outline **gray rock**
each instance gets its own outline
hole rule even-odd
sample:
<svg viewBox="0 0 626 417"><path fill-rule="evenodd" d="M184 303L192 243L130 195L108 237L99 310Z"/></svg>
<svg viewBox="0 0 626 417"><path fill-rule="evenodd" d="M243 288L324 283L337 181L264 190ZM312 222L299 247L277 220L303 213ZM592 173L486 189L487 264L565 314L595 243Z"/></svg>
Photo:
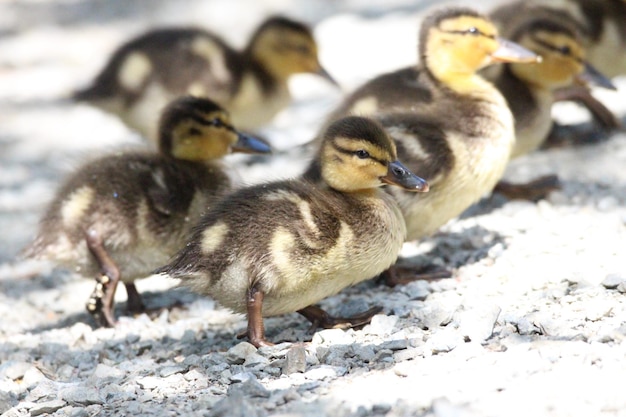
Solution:
<svg viewBox="0 0 626 417"><path fill-rule="evenodd" d="M243 364L249 356L253 354L257 355L257 348L251 344L247 342L242 342L229 349L226 353L226 358L229 363L236 364Z"/></svg>
<svg viewBox="0 0 626 417"><path fill-rule="evenodd" d="M319 331L314 334L311 343L314 345L345 345L353 343L354 339L350 331L345 331L341 329L325 329L320 331Z"/></svg>
<svg viewBox="0 0 626 417"><path fill-rule="evenodd" d="M0 365L0 379L9 379L13 381L23 378L27 370L33 367L32 363L17 361L7 361Z"/></svg>
<svg viewBox="0 0 626 417"><path fill-rule="evenodd" d="M399 317L394 315L390 315L376 314L372 319L369 325L365 326L363 330L365 333L379 336L383 336L390 335L393 331L395 326L398 321Z"/></svg>
<svg viewBox="0 0 626 417"><path fill-rule="evenodd" d="M137 382L141 388L148 390L151 390L156 388L160 388L165 386L165 382L160 378L152 376L147 376L145 377L139 378L138 377Z"/></svg>
<svg viewBox="0 0 626 417"><path fill-rule="evenodd" d="M492 304L482 304L469 307L463 307L456 311L455 316L455 320L462 336L466 337L473 341L481 342L491 337L496 322L501 311L499 306Z"/></svg>
<svg viewBox="0 0 626 417"><path fill-rule="evenodd" d="M116 367L114 367L100 363L96 367L93 373L93 379L110 379L108 378L116 379L120 378L124 376L124 372Z"/></svg>
<svg viewBox="0 0 626 417"><path fill-rule="evenodd" d="M387 341L386 341L376 347L379 349L387 349L393 351L401 350L406 349L408 348L410 343L408 339L404 338L405 339L394 339Z"/></svg>
<svg viewBox="0 0 626 417"><path fill-rule="evenodd" d="M170 366L166 366L162 368L157 372L159 372L159 376L164 378L178 373L183 373L187 371L189 367L185 365L172 365Z"/></svg>
<svg viewBox="0 0 626 417"><path fill-rule="evenodd" d="M626 283L626 276L621 274L613 273L607 275L601 284L606 288L609 289L617 289L620 284L622 284Z"/></svg>
<svg viewBox="0 0 626 417"><path fill-rule="evenodd" d="M256 406L243 394L239 391L235 390L226 397L215 404L208 417L264 417L266 414L263 410Z"/></svg>
<svg viewBox="0 0 626 417"><path fill-rule="evenodd" d="M285 356L285 360L282 369L282 373L288 375L296 372L301 373L305 372L306 368L306 348L302 345L293 345L287 352Z"/></svg>
<svg viewBox="0 0 626 417"><path fill-rule="evenodd" d="M30 387L38 384L42 381L48 381L48 379L40 370L33 366L27 369L22 378L22 381L25 387Z"/></svg>
<svg viewBox="0 0 626 417"><path fill-rule="evenodd" d="M351 345L333 345L328 348L320 359L320 362L327 364L327 365L340 366L344 364L347 358L354 356L354 353Z"/></svg>
<svg viewBox="0 0 626 417"><path fill-rule="evenodd" d="M58 384L50 380L46 379L41 381L31 390L26 398L27 401L35 402L41 399L45 399L44 400L56 398L58 391Z"/></svg>
<svg viewBox="0 0 626 417"><path fill-rule="evenodd" d="M46 414L51 414L64 407L65 407L66 403L65 401L57 399L58 400L52 400L37 404L29 410L31 416L36 416Z"/></svg>
<svg viewBox="0 0 626 417"><path fill-rule="evenodd" d="M59 391L59 397L69 403L74 404L87 405L98 404L102 404L105 402L97 390L93 387L88 387L77 385L73 385L64 388Z"/></svg>
<svg viewBox="0 0 626 417"><path fill-rule="evenodd" d="M376 353L374 349L371 345L356 345L353 349L354 355L361 360L366 363L370 362L375 359Z"/></svg>
<svg viewBox="0 0 626 417"><path fill-rule="evenodd" d="M240 383L233 384L229 387L228 392L229 397L231 393L238 392L247 398L269 398L270 392L253 377L251 377Z"/></svg>
<svg viewBox="0 0 626 417"><path fill-rule="evenodd" d="M14 393L0 390L0 414L4 413L12 407L18 404L19 402L16 395Z"/></svg>
<svg viewBox="0 0 626 417"><path fill-rule="evenodd" d="M464 342L464 338L459 332L454 329L448 327L446 328L440 329L433 334L426 342L425 350L428 349L434 354L448 352L452 350Z"/></svg>
<svg viewBox="0 0 626 417"><path fill-rule="evenodd" d="M338 373L336 367L325 365L320 366L309 370L304 373L305 379L316 380L333 379L337 377Z"/></svg>

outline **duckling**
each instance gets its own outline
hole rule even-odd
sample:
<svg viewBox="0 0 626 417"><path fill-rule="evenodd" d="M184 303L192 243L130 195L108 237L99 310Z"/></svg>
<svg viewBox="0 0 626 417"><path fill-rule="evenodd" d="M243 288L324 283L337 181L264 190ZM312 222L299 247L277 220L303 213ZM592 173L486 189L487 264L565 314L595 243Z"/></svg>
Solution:
<svg viewBox="0 0 626 417"><path fill-rule="evenodd" d="M333 83L338 84L319 63L316 43L309 28L303 24L284 17L274 16L264 21L252 35L246 48L241 51L234 50L215 34L199 28L166 28L150 31L126 43L117 50L90 86L73 94L74 100L87 102L119 116L129 126L152 140L157 141L155 116L170 100L185 94L208 97L229 111L234 124L244 131L254 130L270 121L277 113L288 105L291 100L287 82L291 75L302 73L318 74Z"/></svg>
<svg viewBox="0 0 626 417"><path fill-rule="evenodd" d="M247 338L257 347L271 344L265 337L263 317L298 312L317 326L326 327L363 325L380 309L375 308L355 317L345 318L333 317L313 304L324 298L335 294L344 288L375 276L395 262L406 236L405 224L397 205L390 196L379 188L382 184L392 184L411 192L428 191L427 183L409 171L397 160L395 145L377 122L361 117L347 117L332 123L324 133L320 150L315 159L315 181L299 178L263 184L238 190L211 207L201 220L189 241L170 263L156 271L182 280L182 284L199 293L209 295L234 312L247 314Z"/></svg>
<svg viewBox="0 0 626 417"><path fill-rule="evenodd" d="M565 9L554 8L552 3L540 4L523 1L519 1L497 7L490 15L500 28L504 34L513 38L532 37L532 31L542 31L540 42L548 42L549 46L560 46L563 50L560 58L557 50L545 46L541 48L536 40L526 39L528 46L534 50L540 47L542 56L554 58L530 69L518 69L518 73L525 70L526 74L518 77L526 80L528 85L551 82L552 99L547 101L578 101L589 110L596 123L605 130L612 130L620 127L621 123L607 107L591 95L590 89L592 85L612 90L617 89L602 73L595 68L595 62L588 59L583 61L586 55L589 59L590 45L590 33L586 26ZM567 82L568 75L581 68L583 72L578 72L573 82ZM601 67L606 70L605 61L596 60ZM518 98L517 103L518 111L524 103ZM545 23L531 23L538 20ZM535 30L529 26L535 24ZM568 40L561 39L564 37L571 38ZM573 60L579 60L578 65ZM541 135L542 141L546 138ZM559 68L559 63L564 64ZM547 122L547 117L542 121ZM560 77L560 87L558 82Z"/></svg>
<svg viewBox="0 0 626 417"><path fill-rule="evenodd" d="M128 297L128 309L132 312L144 311L144 304L134 284L135 279L149 276L150 272L167 261L183 245L191 227L214 199L230 190L229 172L222 168L218 160L231 151L268 153L270 149L265 143L239 133L232 127L227 113L213 102L202 98L182 97L168 105L163 112L160 122L159 153L148 151L126 152L103 157L82 166L62 185L41 220L39 230L33 242L23 250L22 256L38 259L52 260L62 265L76 268L83 276L96 276L96 287L87 304L87 308L100 326L114 326L114 297L117 285L120 280L124 283Z"/></svg>
<svg viewBox="0 0 626 417"><path fill-rule="evenodd" d="M626 0L550 0L539 2L543 5L567 12L582 25L585 31L585 49L587 53L587 59L604 74L610 77L626 74Z"/></svg>
<svg viewBox="0 0 626 417"><path fill-rule="evenodd" d="M503 65L486 75L499 89L504 96L514 115L516 130L516 142L512 155L512 159L537 149L548 135L552 122L550 110L555 100L554 94L558 89L570 86L576 83L583 84L591 83L609 89L615 89L612 83L585 59L585 52L576 22L569 18L567 14L543 7L529 7L525 3L523 11L516 7L516 18L513 22L507 21L505 32L509 38L542 57L542 62L532 65L513 63ZM498 13L493 13L493 20L498 22Z"/></svg>
<svg viewBox="0 0 626 417"><path fill-rule="evenodd" d="M516 141L510 158L515 158L538 149L547 140L553 125L551 108L556 99L555 92L578 83L582 85L590 83L609 89L616 89L610 81L584 59L585 54L579 29L576 22L567 14L557 10L539 6L531 6L521 2L505 5L497 9L490 15L509 38L542 57L542 62L533 65L512 63L486 69L484 73L485 77L494 83L504 96L514 116ZM501 181L496 188L497 191L513 198L522 198L534 200L544 197L546 193L558 187L558 179L554 176L544 176L528 184L513 184Z"/></svg>
<svg viewBox="0 0 626 417"><path fill-rule="evenodd" d="M463 7L437 8L423 19L419 41L419 62L417 66L401 69L375 78L356 90L331 114L331 118L346 114L365 114L379 121L395 142L400 159L406 162L408 168L425 179L430 185L430 192L418 197L403 190L388 188L399 204L407 224L407 240L419 239L431 234L491 191L503 174L513 148L515 138L512 114L500 92L477 73L479 69L497 62L537 62L537 55L513 43L500 38L494 24L486 17L471 9Z"/></svg>

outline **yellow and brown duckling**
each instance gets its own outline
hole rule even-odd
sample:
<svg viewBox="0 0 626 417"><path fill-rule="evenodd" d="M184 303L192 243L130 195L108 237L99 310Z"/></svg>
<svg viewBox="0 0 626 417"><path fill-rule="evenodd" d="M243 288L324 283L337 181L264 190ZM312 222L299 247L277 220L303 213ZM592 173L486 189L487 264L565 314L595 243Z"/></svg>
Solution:
<svg viewBox="0 0 626 417"><path fill-rule="evenodd" d="M100 325L111 326L115 325L114 296L118 282L123 282L127 290L129 311L139 313L145 307L133 282L137 279L147 277L154 269L168 261L183 245L191 228L213 200L230 190L231 186L228 170L221 166L219 159L232 151L267 153L269 149L265 143L239 133L232 127L227 113L213 102L202 98L183 97L168 105L161 116L159 153L147 151L128 152L106 156L88 163L76 171L60 188L41 220L39 231L32 244L23 250L23 256L54 261L61 265L75 268L84 277L95 277L97 285L86 307Z"/></svg>
<svg viewBox="0 0 626 417"><path fill-rule="evenodd" d="M512 114L500 92L477 73L482 67L498 62L534 62L538 59L536 55L517 45L501 39L495 26L488 18L471 9L455 7L435 10L423 20L420 32L418 65L377 77L355 91L330 118L346 114L366 114L380 122L396 144L399 158L405 162L408 168L428 181L430 188L429 194L416 196L395 187L389 189L401 208L407 224L408 240L420 239L431 234L491 191L503 174L513 148L515 139Z"/></svg>
<svg viewBox="0 0 626 417"><path fill-rule="evenodd" d="M493 68L494 70L485 75L495 84L506 99L515 119L516 141L512 156L514 158L538 149L549 133L552 123L551 108L555 100L555 91L576 84L592 84L611 89L615 89L611 82L590 64L585 58L585 51L578 26L567 14L544 7L530 7L525 4L518 6L514 4L503 7L491 15L496 24L500 22L500 15L504 12L514 13L515 18L502 19L502 29L507 37L542 57L542 61L533 65L512 63Z"/></svg>
<svg viewBox="0 0 626 417"><path fill-rule="evenodd" d="M626 0L549 0L535 3L567 12L583 26L585 34L585 48L587 52L587 59L600 71L609 77L613 77L626 74Z"/></svg>
<svg viewBox="0 0 626 417"><path fill-rule="evenodd" d="M126 43L115 52L91 86L74 94L75 100L88 102L121 117L127 125L153 140L157 141L155 116L170 101L179 96L188 94L210 98L229 112L234 124L244 131L253 130L269 122L277 113L288 105L291 100L287 82L291 75L302 73L314 73L336 83L319 63L316 43L310 30L306 25L284 17L275 16L264 21L252 35L246 48L237 52L215 34L199 28L166 28L151 31Z"/></svg>
<svg viewBox="0 0 626 417"><path fill-rule="evenodd" d="M550 101L578 101L588 109L598 125L605 129L614 129L620 127L620 122L607 107L591 95L590 86L596 86L616 91L615 86L595 67L595 63L588 58L590 33L585 25L581 23L568 11L551 7L549 2L541 5L531 2L519 1L499 6L490 15L506 36L519 40L545 58L543 64L524 68L510 66L517 77L535 89L533 100L539 100L537 92L540 88L552 90L552 94L543 93L546 108L551 105ZM517 119L525 105L529 105L528 98L522 97L516 100L516 107L513 111ZM520 140L518 145L524 147L530 145L533 150L532 141ZM549 121L547 114L540 120L544 129ZM536 109L538 105L531 105L531 109ZM509 90L515 86L508 85ZM526 121L524 125L532 125Z"/></svg>
<svg viewBox="0 0 626 417"><path fill-rule="evenodd" d="M298 312L318 326L325 327L364 325L380 310L376 307L356 317L334 318L313 304L347 287L376 276L394 263L406 237L405 221L392 197L379 188L384 184L392 184L411 192L428 191L428 185L405 168L397 159L395 146L382 128L375 121L358 117L349 117L333 122L323 135L321 147L315 161L315 182L300 178L264 184L238 190L211 207L195 229L191 239L170 264L157 271L182 280L182 284L202 294L209 295L234 312L248 314L247 337L256 347L271 344L265 337L263 317Z"/></svg>

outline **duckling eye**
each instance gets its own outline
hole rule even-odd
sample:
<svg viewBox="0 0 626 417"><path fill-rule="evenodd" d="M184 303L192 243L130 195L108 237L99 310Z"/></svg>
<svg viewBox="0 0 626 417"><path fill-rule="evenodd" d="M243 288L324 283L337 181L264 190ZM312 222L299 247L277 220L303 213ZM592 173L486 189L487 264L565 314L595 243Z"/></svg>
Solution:
<svg viewBox="0 0 626 417"><path fill-rule="evenodd" d="M218 127L222 127L224 126L224 122L220 119L218 118L214 118L216 119L212 119L210 123L213 126Z"/></svg>
<svg viewBox="0 0 626 417"><path fill-rule="evenodd" d="M474 35L479 35L482 33L475 27L471 27L465 31L469 34Z"/></svg>
<svg viewBox="0 0 626 417"><path fill-rule="evenodd" d="M362 159L366 159L370 157L370 155L367 151L363 150L357 150L356 152L355 150L355 154L358 158Z"/></svg>
<svg viewBox="0 0 626 417"><path fill-rule="evenodd" d="M559 48L559 51L564 55L570 55L571 53L571 48L568 46L563 46Z"/></svg>

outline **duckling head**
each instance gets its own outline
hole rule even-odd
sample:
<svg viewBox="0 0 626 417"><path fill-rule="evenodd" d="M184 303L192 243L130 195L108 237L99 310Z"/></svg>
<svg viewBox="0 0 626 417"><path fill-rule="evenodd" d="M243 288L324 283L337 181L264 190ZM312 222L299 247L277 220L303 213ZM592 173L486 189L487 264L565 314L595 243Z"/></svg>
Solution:
<svg viewBox="0 0 626 417"><path fill-rule="evenodd" d="M274 76L282 80L286 80L292 75L300 73L311 73L319 75L336 85L338 84L321 65L318 56L318 48L311 31L306 25L283 17L276 16L268 19L254 33L246 53L268 70Z"/></svg>
<svg viewBox="0 0 626 417"><path fill-rule="evenodd" d="M331 188L344 192L354 192L371 190L385 184L397 185L407 190L417 192L428 192L428 184L405 167L398 161L395 144L386 133L380 124L371 119L354 116L350 116L339 120L330 125L324 134L319 157L319 165L321 177Z"/></svg>
<svg viewBox="0 0 626 417"><path fill-rule="evenodd" d="M451 84L458 80L462 80L474 76L478 70L488 65L498 62L535 62L539 59L537 55L514 43L499 37L497 28L488 18L469 8L455 7L439 9L425 18L421 26L419 44L421 62L425 64L426 69L438 79Z"/></svg>
<svg viewBox="0 0 626 417"><path fill-rule="evenodd" d="M566 24L564 20L558 22L553 19L534 19L517 29L512 38L523 46L541 56L543 61L530 65L510 64L512 72L519 78L532 85L536 85L551 90L569 86L575 83L592 84L610 89L616 89L610 80L593 67L589 62L585 61L585 51L578 31L574 26Z"/></svg>
<svg viewBox="0 0 626 417"><path fill-rule="evenodd" d="M204 98L185 96L170 102L163 111L160 121L160 138L159 142L160 150L163 154L179 159L194 161L202 161L220 158L231 152L262 153L268 153L272 150L265 142L238 132L231 124L228 112L212 101Z"/></svg>

